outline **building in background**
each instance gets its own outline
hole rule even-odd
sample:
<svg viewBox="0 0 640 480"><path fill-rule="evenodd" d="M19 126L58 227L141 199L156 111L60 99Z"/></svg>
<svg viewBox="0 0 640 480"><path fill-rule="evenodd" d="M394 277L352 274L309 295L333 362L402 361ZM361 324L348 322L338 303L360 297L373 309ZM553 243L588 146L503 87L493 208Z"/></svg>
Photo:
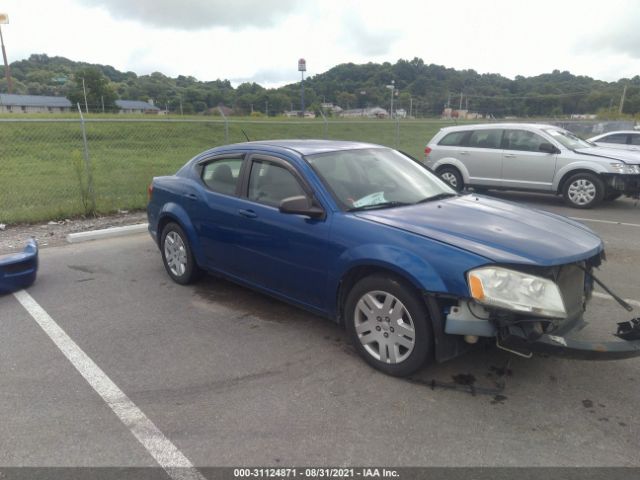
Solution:
<svg viewBox="0 0 640 480"><path fill-rule="evenodd" d="M72 104L66 97L45 96L27 95L5 94L0 94L0 113L63 113L72 111Z"/></svg>
<svg viewBox="0 0 640 480"><path fill-rule="evenodd" d="M118 108L118 113L125 114L162 114L161 110L153 104L153 101L146 102L142 101L132 100L116 100L115 103Z"/></svg>

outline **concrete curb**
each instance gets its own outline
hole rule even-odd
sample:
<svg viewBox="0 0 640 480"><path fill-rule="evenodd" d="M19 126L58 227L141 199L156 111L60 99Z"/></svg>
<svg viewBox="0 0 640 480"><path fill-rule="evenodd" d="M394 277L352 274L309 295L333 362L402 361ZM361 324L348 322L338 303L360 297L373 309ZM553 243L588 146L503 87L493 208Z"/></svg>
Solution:
<svg viewBox="0 0 640 480"><path fill-rule="evenodd" d="M68 243L77 243L94 240L118 237L136 234L146 232L148 231L148 223L140 224L96 230L69 234L65 237Z"/></svg>

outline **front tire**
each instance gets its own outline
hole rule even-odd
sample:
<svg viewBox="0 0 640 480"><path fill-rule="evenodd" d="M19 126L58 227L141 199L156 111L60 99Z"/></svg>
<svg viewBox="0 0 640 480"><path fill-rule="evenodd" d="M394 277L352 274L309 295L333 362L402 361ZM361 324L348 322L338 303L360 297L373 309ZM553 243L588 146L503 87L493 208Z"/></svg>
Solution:
<svg viewBox="0 0 640 480"><path fill-rule="evenodd" d="M454 167L441 167L437 172L440 178L448 184L455 190L459 192L463 190L464 186L463 178L459 171Z"/></svg>
<svg viewBox="0 0 640 480"><path fill-rule="evenodd" d="M432 357L433 343L433 335L426 306L410 285L398 279L380 274L375 274L361 280L350 290L345 303L345 320L348 333L356 349L366 362L378 370L393 376L406 376L413 373L425 364L426 360Z"/></svg>
<svg viewBox="0 0 640 480"><path fill-rule="evenodd" d="M161 236L161 250L163 262L166 270L170 277L177 283L185 285L195 282L201 276L201 272L196 263L187 237L183 229L176 223L171 222L166 225L163 230Z"/></svg>
<svg viewBox="0 0 640 480"><path fill-rule="evenodd" d="M589 173L579 173L570 177L565 183L563 187L563 197L566 203L574 208L587 209L594 207L603 201L605 193L605 186L601 179L596 175Z"/></svg>

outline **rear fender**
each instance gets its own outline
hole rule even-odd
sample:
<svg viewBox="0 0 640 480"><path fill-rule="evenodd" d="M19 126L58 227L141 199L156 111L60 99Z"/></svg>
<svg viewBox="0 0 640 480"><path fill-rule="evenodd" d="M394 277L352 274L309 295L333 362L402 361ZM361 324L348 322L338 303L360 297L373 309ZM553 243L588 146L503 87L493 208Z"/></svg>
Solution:
<svg viewBox="0 0 640 480"><path fill-rule="evenodd" d="M163 207L158 216L158 224L157 237L159 246L160 246L162 230L166 224L172 221L179 224L182 228L187 236L192 252L198 265L201 266L205 265L204 259L205 259L202 247L199 241L196 229L183 207L174 202L167 202Z"/></svg>

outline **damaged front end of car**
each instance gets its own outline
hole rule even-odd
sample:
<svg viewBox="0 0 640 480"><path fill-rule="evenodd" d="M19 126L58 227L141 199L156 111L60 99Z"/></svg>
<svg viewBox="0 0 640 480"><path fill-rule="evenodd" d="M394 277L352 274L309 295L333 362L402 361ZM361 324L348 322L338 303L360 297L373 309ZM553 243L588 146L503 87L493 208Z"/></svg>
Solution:
<svg viewBox="0 0 640 480"><path fill-rule="evenodd" d="M33 239L29 239L22 252L0 256L0 294L10 293L27 287L33 284L36 278L38 267L38 247L37 242Z"/></svg>
<svg viewBox="0 0 640 480"><path fill-rule="evenodd" d="M537 353L541 353L575 358L605 360L640 356L640 319L635 319L612 326L612 339L592 341L588 333L587 323L583 318L596 282L627 310L633 309L612 292L594 276L593 271L605 257L602 252L586 260L553 267L526 267L510 265L494 265L484 266L467 272L470 297L453 302L445 308L445 334L462 335L467 343L475 343L482 337L494 339L498 348L528 358Z"/></svg>

